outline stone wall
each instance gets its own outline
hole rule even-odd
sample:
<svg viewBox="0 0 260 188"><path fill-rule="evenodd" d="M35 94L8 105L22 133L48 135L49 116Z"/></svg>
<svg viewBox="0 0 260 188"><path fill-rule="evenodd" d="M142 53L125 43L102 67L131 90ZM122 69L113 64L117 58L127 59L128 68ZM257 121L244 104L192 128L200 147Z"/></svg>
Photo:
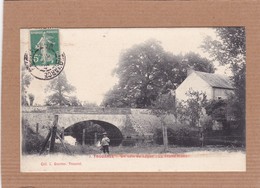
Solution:
<svg viewBox="0 0 260 188"><path fill-rule="evenodd" d="M102 108L97 108L90 110L89 108L69 107L64 108L54 107L27 107L23 108L22 117L23 120L28 123L33 130L36 130L36 124L39 123L39 134L43 133L45 135L48 130L47 128L53 124L54 114L58 114L59 116L58 125L60 129L62 127L66 128L75 124L76 123L84 121L95 120L107 122L117 127L121 131L124 136L131 135L143 135L152 134L156 128L161 128L161 122L159 118L152 114L146 109L124 109L116 108L118 109L109 108L105 108L103 111ZM169 126L174 126L174 116L169 116L166 124ZM103 113L98 113L100 111Z"/></svg>
<svg viewBox="0 0 260 188"><path fill-rule="evenodd" d="M131 109L129 108L111 108L93 107L91 108L79 106L68 106L64 107L54 106L25 106L23 107L22 108L22 112L33 113L44 113L63 114L73 114L71 113L80 114L131 114Z"/></svg>

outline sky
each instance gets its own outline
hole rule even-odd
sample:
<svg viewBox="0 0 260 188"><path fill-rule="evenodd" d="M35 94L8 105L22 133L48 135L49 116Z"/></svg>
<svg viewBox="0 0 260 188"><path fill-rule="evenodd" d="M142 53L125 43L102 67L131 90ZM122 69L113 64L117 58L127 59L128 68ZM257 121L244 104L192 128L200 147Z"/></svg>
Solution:
<svg viewBox="0 0 260 188"><path fill-rule="evenodd" d="M110 28L104 29L59 29L60 41L60 50L66 54L66 64L63 71L66 73L69 83L76 87L76 92L74 93L80 101L85 101L98 104L101 103L106 92L116 84L118 80L112 73L119 61L120 54L123 50L131 48L134 44L139 44L150 39L155 39L161 42L161 44L165 51L171 52L176 55L182 53L183 55L191 51L199 54L203 57L209 57L207 53L204 53L200 46L207 35L216 38L215 30L208 28L129 28L121 29ZM45 97L49 94L44 92L44 89L49 81L43 80L33 79L28 92L35 95L35 104L43 104ZM24 54L29 48L29 30L23 28L20 33L21 45L21 64L23 64L23 58ZM217 66L217 73L221 74L225 74L225 68Z"/></svg>

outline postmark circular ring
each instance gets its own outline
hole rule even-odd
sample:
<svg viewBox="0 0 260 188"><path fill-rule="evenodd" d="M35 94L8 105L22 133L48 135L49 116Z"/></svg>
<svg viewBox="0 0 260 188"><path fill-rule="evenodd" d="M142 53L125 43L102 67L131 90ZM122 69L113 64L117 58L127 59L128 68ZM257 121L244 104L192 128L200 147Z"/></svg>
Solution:
<svg viewBox="0 0 260 188"><path fill-rule="evenodd" d="M59 54L54 52L54 50L52 55L55 56L55 60L53 63L43 64L38 65L40 64L35 63L39 57L37 54L39 51L36 50L33 54L30 52L26 52L24 55L24 62L25 66L32 76L33 76L38 79L43 80L50 80L58 76L63 70L65 66L66 62L66 57L65 53Z"/></svg>

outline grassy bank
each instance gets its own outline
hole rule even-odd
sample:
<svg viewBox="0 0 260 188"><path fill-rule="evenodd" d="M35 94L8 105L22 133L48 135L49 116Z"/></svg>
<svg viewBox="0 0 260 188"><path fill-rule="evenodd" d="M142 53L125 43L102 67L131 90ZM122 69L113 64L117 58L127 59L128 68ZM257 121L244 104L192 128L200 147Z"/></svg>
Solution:
<svg viewBox="0 0 260 188"><path fill-rule="evenodd" d="M202 151L217 152L221 151L234 152L241 151L245 153L245 148L241 147L231 147L215 146L195 147L189 147L169 146L166 152L163 146L155 145L157 146L138 146L130 147L124 146L110 147L110 153L113 154L126 154L130 153L141 154L150 154L171 153L180 153L195 152ZM84 145L86 146L77 145L79 146L66 145L72 154L81 154L86 155L97 154L101 154L102 152L99 147ZM58 143L55 146L55 153L66 153L66 151L62 145Z"/></svg>

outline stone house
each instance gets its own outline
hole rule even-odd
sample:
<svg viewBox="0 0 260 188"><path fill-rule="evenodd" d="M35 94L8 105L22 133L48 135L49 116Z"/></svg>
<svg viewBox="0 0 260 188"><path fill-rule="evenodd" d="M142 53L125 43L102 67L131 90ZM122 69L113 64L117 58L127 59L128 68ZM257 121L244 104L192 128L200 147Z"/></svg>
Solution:
<svg viewBox="0 0 260 188"><path fill-rule="evenodd" d="M189 69L187 78L183 81L175 91L176 100L179 101L186 101L189 97L185 94L190 90L197 91L205 93L207 97L207 100L217 99L227 99L229 95L230 94L234 92L234 88L230 79L226 76L212 73L208 73L190 70ZM215 130L222 130L223 126L221 122L214 121L212 129ZM206 113L204 109L204 114Z"/></svg>
<svg viewBox="0 0 260 188"><path fill-rule="evenodd" d="M212 73L208 73L196 71L192 71L190 70L189 69L187 78L183 81L175 91L176 99L179 101L183 100L187 100L188 96L185 94L191 89L194 91L204 92L206 95L208 100L215 99L225 99L227 98L229 94L233 93L234 89L230 80L227 76Z"/></svg>

